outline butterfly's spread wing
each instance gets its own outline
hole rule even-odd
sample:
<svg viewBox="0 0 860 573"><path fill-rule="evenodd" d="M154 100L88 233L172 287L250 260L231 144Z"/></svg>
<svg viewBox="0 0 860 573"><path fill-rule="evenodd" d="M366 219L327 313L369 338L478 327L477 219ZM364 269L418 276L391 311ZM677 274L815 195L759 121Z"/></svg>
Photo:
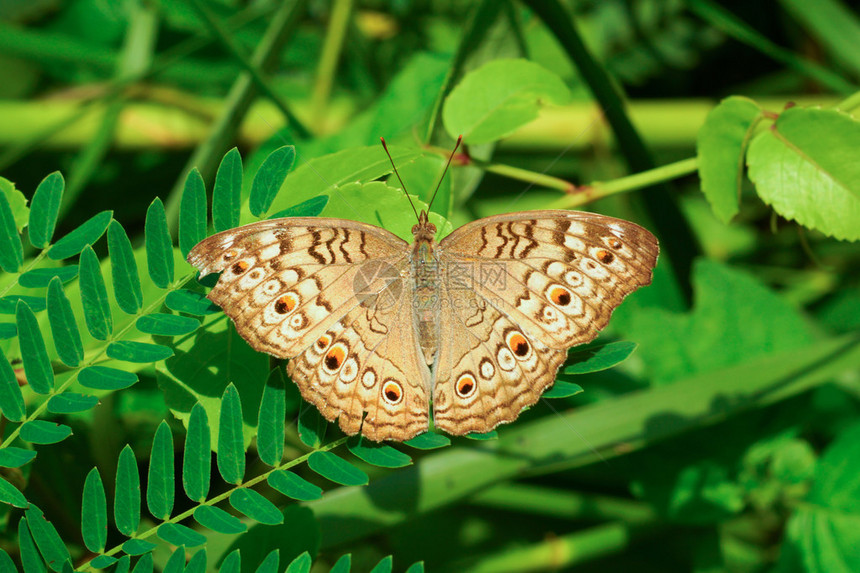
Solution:
<svg viewBox="0 0 860 573"><path fill-rule="evenodd" d="M439 243L444 267L448 268L441 301L441 338L433 396L435 425L448 433L486 432L517 417L522 408L535 403L543 390L552 384L569 347L590 341L606 326L613 310L634 290L650 283L658 252L657 239L648 231L632 223L592 213L567 211L530 211L486 218L462 226ZM465 279L470 288L458 288Z"/></svg>
<svg viewBox="0 0 860 573"><path fill-rule="evenodd" d="M407 261L407 243L381 228L346 220L319 218L288 218L259 222L213 235L193 248L187 260L204 274L223 273L208 296L234 321L238 332L254 348L280 358L292 358L288 370L305 399L317 406L329 421L337 420L344 431L353 434L359 431L374 439L408 439L427 428L429 372L417 353L418 343L411 317L411 283L400 273Z"/></svg>

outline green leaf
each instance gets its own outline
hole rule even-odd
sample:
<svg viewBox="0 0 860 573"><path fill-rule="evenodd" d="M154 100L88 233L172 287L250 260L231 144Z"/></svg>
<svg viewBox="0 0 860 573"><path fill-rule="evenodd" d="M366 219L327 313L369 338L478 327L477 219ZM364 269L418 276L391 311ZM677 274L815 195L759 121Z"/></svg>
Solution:
<svg viewBox="0 0 860 573"><path fill-rule="evenodd" d="M200 321L193 318L178 315L162 313L155 313L143 316L137 319L136 324L137 329L144 333L165 336L173 336L187 334L197 329L200 325Z"/></svg>
<svg viewBox="0 0 860 573"><path fill-rule="evenodd" d="M20 276L18 281L19 285L25 288L43 288L47 286L54 277L58 277L64 283L68 282L78 276L79 267L76 265L68 265L60 267L39 268L28 271L24 273Z"/></svg>
<svg viewBox="0 0 860 573"><path fill-rule="evenodd" d="M157 533L158 537L167 542L173 545L190 547L194 547L206 544L206 537L194 530L180 524L170 523L165 523L158 527Z"/></svg>
<svg viewBox="0 0 860 573"><path fill-rule="evenodd" d="M220 308L207 299L205 294L187 290L177 290L168 293L165 302L166 306L173 311L186 313L198 316L204 316L220 312Z"/></svg>
<svg viewBox="0 0 860 573"><path fill-rule="evenodd" d="M249 208L252 214L257 217L262 217L269 208L292 167L295 159L295 148L291 146L282 146L274 151L265 159L254 177L249 198Z"/></svg>
<svg viewBox="0 0 860 573"><path fill-rule="evenodd" d="M23 420L26 414L26 408L21 390L16 376L12 367L4 353L0 353L0 387L0 409L5 417L11 421L16 422Z"/></svg>
<svg viewBox="0 0 860 573"><path fill-rule="evenodd" d="M238 150L234 147L224 155L216 173L216 178L213 190L212 218L215 231L219 232L239 226L241 199L242 177L242 161Z"/></svg>
<svg viewBox="0 0 860 573"><path fill-rule="evenodd" d="M172 241L168 227L164 206L160 198L156 197L147 210L145 222L145 246L147 257L147 263L149 275L156 286L163 289L168 287L174 278L174 263Z"/></svg>
<svg viewBox="0 0 860 573"><path fill-rule="evenodd" d="M377 563L374 567L369 573L391 573L393 569L393 557L390 555L385 557Z"/></svg>
<svg viewBox="0 0 860 573"><path fill-rule="evenodd" d="M205 573L207 566L207 555L206 548L204 547L193 555L185 567L184 573Z"/></svg>
<svg viewBox="0 0 860 573"><path fill-rule="evenodd" d="M812 4L799 0L781 0L780 4L805 30L818 47L828 54L827 62L831 58L836 59L840 65L849 68L854 78L860 75L860 55L854 49L856 38L860 36L860 20L857 15L847 4L836 0L821 0Z"/></svg>
<svg viewBox="0 0 860 573"><path fill-rule="evenodd" d="M348 447L351 452L359 458L369 464L381 467L392 468L404 467L412 464L411 457L403 453L388 445L369 441L358 435L348 441Z"/></svg>
<svg viewBox="0 0 860 573"><path fill-rule="evenodd" d="M79 382L84 386L89 388L101 390L118 390L128 388L137 382L138 378L135 373L113 368L102 366L89 366L80 371L78 378Z"/></svg>
<svg viewBox="0 0 860 573"><path fill-rule="evenodd" d="M269 525L277 525L284 522L284 516L276 506L256 491L248 489L238 489L230 495L230 503L236 510L250 518L261 523Z"/></svg>
<svg viewBox="0 0 860 573"><path fill-rule="evenodd" d="M561 398L565 398L573 396L583 392L584 390L577 384L560 380L556 380L552 387L541 396L548 399Z"/></svg>
<svg viewBox="0 0 860 573"><path fill-rule="evenodd" d="M570 375L593 373L609 369L624 361L635 351L637 344L629 341L619 341L598 346L589 347L571 352L568 357L569 365L564 368L563 373Z"/></svg>
<svg viewBox="0 0 860 573"><path fill-rule="evenodd" d="M10 204L5 193L0 193L0 267L4 271L10 273L14 273L18 271L23 261L23 247Z"/></svg>
<svg viewBox="0 0 860 573"><path fill-rule="evenodd" d="M46 309L46 299L42 297L37 297L22 295L11 295L0 298L0 314L15 314L17 305L19 301L24 301L35 312L39 312Z"/></svg>
<svg viewBox="0 0 860 573"><path fill-rule="evenodd" d="M78 254L88 245L95 244L104 233L112 218L112 211L102 211L85 222L59 240L52 246L48 252L48 257L53 260L61 260Z"/></svg>
<svg viewBox="0 0 860 573"><path fill-rule="evenodd" d="M63 564L71 559L69 552L53 525L45 517L41 510L31 504L25 512L26 520L33 538L49 568L58 572L63 569Z"/></svg>
<svg viewBox="0 0 860 573"><path fill-rule="evenodd" d="M188 173L180 203L178 233L180 251L183 257L187 257L188 253L196 244L206 238L207 212L207 202L205 185L201 175L196 166Z"/></svg>
<svg viewBox="0 0 860 573"><path fill-rule="evenodd" d="M117 562L118 560L116 557L104 555L99 555L94 558L88 562L89 566L96 569L104 569ZM137 565L134 570L134 573L138 573ZM128 560L128 555L124 557Z"/></svg>
<svg viewBox="0 0 860 573"><path fill-rule="evenodd" d="M111 273L114 289L114 295L120 309L129 314L136 314L143 304L143 297L137 265L129 238L121 224L116 221L112 221L108 228L108 246L111 265Z"/></svg>
<svg viewBox="0 0 860 573"><path fill-rule="evenodd" d="M18 333L16 324L12 323L0 323L0 340L10 339L16 337Z"/></svg>
<svg viewBox="0 0 860 573"><path fill-rule="evenodd" d="M129 555L144 555L154 550L157 546L156 544L145 540L137 539L131 539L122 545L122 550Z"/></svg>
<svg viewBox="0 0 860 573"><path fill-rule="evenodd" d="M307 200L288 208L282 210L268 217L268 219L296 217L307 217L318 216L325 208L329 201L328 195L321 195Z"/></svg>
<svg viewBox="0 0 860 573"><path fill-rule="evenodd" d="M158 519L165 520L169 519L174 503L174 471L173 440L171 431L166 422L162 421L156 431L153 441L148 472L147 493L147 505L151 514ZM178 546L187 543L173 543Z"/></svg>
<svg viewBox="0 0 860 573"><path fill-rule="evenodd" d="M21 492L14 486L3 478L0 478L0 502L5 503L20 508L24 508L28 507L28 502Z"/></svg>
<svg viewBox="0 0 860 573"><path fill-rule="evenodd" d="M65 183L62 175L59 171L55 171L43 179L38 186L33 196L30 208L28 227L29 238L31 245L42 250L50 244L58 218Z"/></svg>
<svg viewBox="0 0 860 573"><path fill-rule="evenodd" d="M537 64L523 59L498 59L490 62L470 73L453 89L444 104L442 117L447 133L456 139L460 134L468 144L490 143L508 135L523 125L537 118L539 109L547 102L562 106L570 101L571 95L561 78Z"/></svg>
<svg viewBox="0 0 860 573"><path fill-rule="evenodd" d="M52 413L61 414L65 414L76 413L86 411L96 406L99 402L99 397L70 392L65 393L52 396L49 400L47 406L47 410Z"/></svg>
<svg viewBox="0 0 860 573"><path fill-rule="evenodd" d="M302 401L302 403L297 425L298 425L299 437L304 444L312 448L317 448L321 446L328 426L327 422L315 407Z"/></svg>
<svg viewBox="0 0 860 573"><path fill-rule="evenodd" d="M6 178L0 177L0 191L5 197L10 207L17 232L21 233L28 223L29 211L27 204L27 198L22 192L15 187L15 184Z"/></svg>
<svg viewBox="0 0 860 573"><path fill-rule="evenodd" d="M496 430L492 430L484 433L477 433L473 432L465 435L466 438L479 441L485 441L498 439L498 433Z"/></svg>
<svg viewBox="0 0 860 573"><path fill-rule="evenodd" d="M422 450L430 450L448 446L452 443L448 437L432 432L426 432L415 437L403 443L411 447Z"/></svg>
<svg viewBox="0 0 860 573"><path fill-rule="evenodd" d="M221 509L213 506L200 506L194 511L193 516L198 523L203 526L216 532L231 535L243 533L247 530L247 526L240 520L236 517Z"/></svg>
<svg viewBox="0 0 860 573"><path fill-rule="evenodd" d="M239 550L235 550L230 552L223 561L219 570L219 573L240 573L241 569L241 556Z"/></svg>
<svg viewBox="0 0 860 573"><path fill-rule="evenodd" d="M21 518L18 525L18 542L20 557L23 567L24 573L43 573L47 571L43 560L37 549L26 520L27 519ZM0 482L5 481L0 478Z"/></svg>
<svg viewBox="0 0 860 573"><path fill-rule="evenodd" d="M107 538L107 509L105 492L101 478L97 469L93 467L87 476L83 489L81 518L81 527L84 543L89 550L98 554L104 550Z"/></svg>
<svg viewBox="0 0 860 573"><path fill-rule="evenodd" d="M783 217L843 240L860 240L860 162L856 162L856 151L860 146L860 123L848 114L835 110L792 108L782 112L771 129L754 138L749 150L747 159L750 179L755 183L759 196Z"/></svg>
<svg viewBox="0 0 860 573"><path fill-rule="evenodd" d="M301 501L308 501L320 498L323 494L323 490L317 486L305 480L296 474L286 470L276 470L269 475L267 479L268 484L274 489L286 496Z"/></svg>
<svg viewBox="0 0 860 573"><path fill-rule="evenodd" d="M25 441L37 444L52 444L64 440L72 434L71 428L64 425L42 420L32 420L22 425L20 431L20 437Z"/></svg>
<svg viewBox="0 0 860 573"><path fill-rule="evenodd" d="M114 521L119 532L129 537L135 533L140 523L140 513L141 497L140 482L137 465L134 453L129 445L125 445L118 459L114 507Z"/></svg>
<svg viewBox="0 0 860 573"><path fill-rule="evenodd" d="M55 348L61 361L68 366L74 367L79 365L83 359L83 346L79 330L69 301L65 294L60 280L56 278L49 284L47 295L47 311Z"/></svg>
<svg viewBox="0 0 860 573"><path fill-rule="evenodd" d="M17 569L14 563L8 553L4 550L0 548L0 571L7 571L10 573L17 573Z"/></svg>
<svg viewBox="0 0 860 573"><path fill-rule="evenodd" d="M54 386L54 375L47 349L35 314L25 302L21 301L17 305L16 319L19 336L20 352L27 381L33 390L40 394L46 395L52 393Z"/></svg>
<svg viewBox="0 0 860 573"><path fill-rule="evenodd" d="M217 464L220 473L226 482L237 484L241 483L245 473L245 462L242 425L242 414L240 398L235 386L231 382L225 390L222 398L219 425Z"/></svg>
<svg viewBox="0 0 860 573"><path fill-rule="evenodd" d="M278 573L279 557L279 551L276 549L270 552L264 559L254 572L256 573Z"/></svg>
<svg viewBox="0 0 860 573"><path fill-rule="evenodd" d="M98 340L107 340L113 329L112 317L104 279L102 274L98 257L90 246L86 246L80 254L80 290L85 322L91 335Z"/></svg>
<svg viewBox="0 0 860 573"><path fill-rule="evenodd" d="M186 556L186 551L184 546L178 546L170 556L162 569L162 573L182 573L184 572Z"/></svg>
<svg viewBox="0 0 860 573"><path fill-rule="evenodd" d="M286 573L309 573L312 565L312 559L309 553L306 551L299 555L290 563L285 572Z"/></svg>
<svg viewBox="0 0 860 573"><path fill-rule="evenodd" d="M198 402L193 407L188 421L183 462L183 487L188 497L192 500L200 502L205 500L209 490L211 465L211 439L207 414L203 406Z"/></svg>
<svg viewBox="0 0 860 573"><path fill-rule="evenodd" d="M351 554L345 554L338 559L330 570L330 573L349 573L351 569Z"/></svg>
<svg viewBox="0 0 860 573"><path fill-rule="evenodd" d="M366 485L369 481L367 474L331 452L323 451L316 451L311 454L308 459L308 465L313 471L326 478L334 482L342 485L351 486Z"/></svg>
<svg viewBox="0 0 860 573"><path fill-rule="evenodd" d="M123 555L120 559L113 559L116 561L116 565L112 571L112 573L128 573L130 569L131 556L127 555ZM71 571L67 573L72 573Z"/></svg>
<svg viewBox="0 0 860 573"><path fill-rule="evenodd" d="M425 569L424 568L424 563L422 560L421 562L417 562L411 565L404 573L424 573Z"/></svg>
<svg viewBox="0 0 860 573"><path fill-rule="evenodd" d="M755 128L762 116L762 109L753 101L744 97L732 96L724 100L709 113L697 136L697 149L699 174L702 184L702 190L716 216L726 224L737 214L743 179L744 157Z"/></svg>
<svg viewBox="0 0 860 573"><path fill-rule="evenodd" d="M13 468L18 468L32 461L36 456L36 452L33 450L15 447L13 446L7 446L7 447L0 449L0 467Z"/></svg>
<svg viewBox="0 0 860 573"><path fill-rule="evenodd" d="M270 373L263 391L258 419L257 448L260 459L271 467L280 464L283 454L286 408L285 385L281 369L277 368Z"/></svg>
<svg viewBox="0 0 860 573"><path fill-rule="evenodd" d="M117 341L109 344L106 350L107 356L116 360L137 363L145 363L154 362L167 359L173 355L173 351L169 348L161 345L131 341Z"/></svg>

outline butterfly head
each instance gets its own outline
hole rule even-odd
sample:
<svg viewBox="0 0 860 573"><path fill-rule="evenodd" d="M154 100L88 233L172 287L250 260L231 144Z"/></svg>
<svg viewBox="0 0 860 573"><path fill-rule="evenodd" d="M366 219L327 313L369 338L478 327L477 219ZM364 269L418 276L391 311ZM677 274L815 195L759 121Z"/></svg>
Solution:
<svg viewBox="0 0 860 573"><path fill-rule="evenodd" d="M431 242L434 240L437 230L435 225L429 222L429 218L426 211L422 210L419 215L417 224L413 226L411 231L414 237L416 243L423 242Z"/></svg>

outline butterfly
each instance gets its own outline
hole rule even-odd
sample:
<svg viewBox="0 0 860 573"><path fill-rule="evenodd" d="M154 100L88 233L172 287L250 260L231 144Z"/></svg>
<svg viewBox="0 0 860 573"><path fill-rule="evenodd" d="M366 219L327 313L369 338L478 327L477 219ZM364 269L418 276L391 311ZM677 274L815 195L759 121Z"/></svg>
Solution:
<svg viewBox="0 0 860 573"><path fill-rule="evenodd" d="M188 253L188 261L204 274L222 273L207 297L231 317L239 334L256 350L289 360L287 371L305 400L316 406L324 417L351 435L361 432L367 439L405 441L428 430L432 408L434 427L454 435L484 433L513 420L552 385L570 347L591 341L607 324L614 309L635 289L650 284L659 249L656 238L647 230L631 222L589 212L538 210L491 216L464 225L437 242L437 230L424 210L418 213L411 244L381 227L343 219L307 217L271 219L220 232L200 242Z"/></svg>

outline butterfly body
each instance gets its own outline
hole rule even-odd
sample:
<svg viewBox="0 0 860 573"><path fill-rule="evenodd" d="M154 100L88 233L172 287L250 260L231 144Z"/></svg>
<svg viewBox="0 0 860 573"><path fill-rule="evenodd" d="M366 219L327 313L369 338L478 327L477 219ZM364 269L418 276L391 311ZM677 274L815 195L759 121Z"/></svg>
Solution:
<svg viewBox="0 0 860 573"><path fill-rule="evenodd" d="M646 230L629 222L591 213L567 211L532 211L495 216L469 223L437 242L436 229L423 211L413 230L412 245L380 227L340 219L294 218L262 221L217 234L196 245L187 259L204 273L223 272L208 298L221 306L253 348L289 360L288 372L306 399L349 434L361 433L372 440L406 440L429 429L431 408L435 427L455 435L489 431L501 423L511 422L552 384L569 347L589 341L606 325L613 309L633 290L649 283L658 252L657 240Z"/></svg>

